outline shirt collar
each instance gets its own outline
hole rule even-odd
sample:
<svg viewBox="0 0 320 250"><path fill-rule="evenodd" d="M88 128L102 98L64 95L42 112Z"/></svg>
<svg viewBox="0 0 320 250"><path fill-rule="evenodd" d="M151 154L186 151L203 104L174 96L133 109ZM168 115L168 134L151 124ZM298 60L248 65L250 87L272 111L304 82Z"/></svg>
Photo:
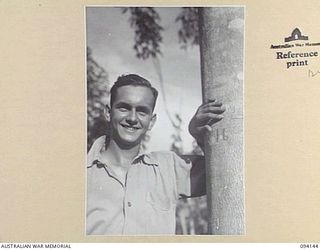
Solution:
<svg viewBox="0 0 320 250"><path fill-rule="evenodd" d="M101 151L106 150L106 136L101 136L94 142L89 151L87 157L87 166L89 167L100 162L99 157ZM153 158L151 154L145 152L141 146L138 154L134 159L131 164L139 164L137 163L143 164L147 166L158 166L157 160Z"/></svg>

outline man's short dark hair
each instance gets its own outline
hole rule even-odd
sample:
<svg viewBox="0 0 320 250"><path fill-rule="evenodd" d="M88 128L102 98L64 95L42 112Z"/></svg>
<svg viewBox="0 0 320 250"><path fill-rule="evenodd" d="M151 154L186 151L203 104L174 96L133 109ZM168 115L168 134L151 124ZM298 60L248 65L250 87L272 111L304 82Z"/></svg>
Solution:
<svg viewBox="0 0 320 250"><path fill-rule="evenodd" d="M116 95L117 89L123 86L143 86L149 88L152 92L154 98L154 102L153 109L154 109L158 95L158 91L153 87L152 86L150 82L144 78L138 75L134 74L130 74L126 75L123 75L119 76L117 80L112 87L110 93L111 91L110 103L112 108L112 106L116 97Z"/></svg>

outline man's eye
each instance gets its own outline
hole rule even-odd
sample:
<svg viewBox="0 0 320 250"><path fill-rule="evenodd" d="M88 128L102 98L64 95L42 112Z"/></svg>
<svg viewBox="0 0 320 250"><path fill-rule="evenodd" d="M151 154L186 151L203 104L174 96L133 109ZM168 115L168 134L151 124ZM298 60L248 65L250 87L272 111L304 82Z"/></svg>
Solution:
<svg viewBox="0 0 320 250"><path fill-rule="evenodd" d="M122 107L121 108L120 106L119 111L124 112L125 112L129 109Z"/></svg>
<svg viewBox="0 0 320 250"><path fill-rule="evenodd" d="M138 111L138 114L142 116L146 116L148 113L144 111Z"/></svg>

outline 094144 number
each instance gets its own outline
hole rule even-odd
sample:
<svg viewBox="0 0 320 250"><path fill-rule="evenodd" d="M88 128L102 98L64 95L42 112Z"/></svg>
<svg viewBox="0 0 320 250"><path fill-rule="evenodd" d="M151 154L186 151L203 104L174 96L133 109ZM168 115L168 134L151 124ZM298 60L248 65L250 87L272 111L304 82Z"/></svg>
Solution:
<svg viewBox="0 0 320 250"><path fill-rule="evenodd" d="M318 244L300 244L300 248L306 249L306 248L310 249L308 248L318 248Z"/></svg>

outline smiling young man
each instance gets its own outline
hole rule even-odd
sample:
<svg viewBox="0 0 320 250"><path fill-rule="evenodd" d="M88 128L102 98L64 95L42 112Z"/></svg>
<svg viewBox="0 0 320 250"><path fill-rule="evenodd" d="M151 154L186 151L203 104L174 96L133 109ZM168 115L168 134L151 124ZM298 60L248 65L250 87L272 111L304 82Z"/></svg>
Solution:
<svg viewBox="0 0 320 250"><path fill-rule="evenodd" d="M149 81L137 75L131 74L119 77L111 89L111 97L110 106L106 111L106 119L111 124L110 138L103 136L97 139L92 146L88 154L87 183L87 210L86 231L88 235L137 235L160 234L175 234L175 219L176 203L179 198L205 195L205 173L203 157L194 157L184 160L172 152L168 151L145 153L141 151L141 142L147 131L151 130L156 121L154 110L158 94L157 90L152 87ZM205 130L211 130L211 126L223 118L222 114L225 110L220 102L212 101L199 107L189 125L189 131L201 146Z"/></svg>

